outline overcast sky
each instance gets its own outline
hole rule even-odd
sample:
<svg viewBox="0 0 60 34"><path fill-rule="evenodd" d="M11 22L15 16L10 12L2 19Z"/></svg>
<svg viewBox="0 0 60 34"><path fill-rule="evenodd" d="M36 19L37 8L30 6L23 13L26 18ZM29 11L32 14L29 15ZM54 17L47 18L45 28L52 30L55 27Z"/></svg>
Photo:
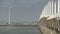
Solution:
<svg viewBox="0 0 60 34"><path fill-rule="evenodd" d="M37 21L39 18L42 10L48 1L49 0L0 0L0 21L8 21L9 9L9 7L13 7L10 9L11 13L11 21L14 21L12 22L16 21L20 22L23 21L27 21L25 22L32 21Z"/></svg>

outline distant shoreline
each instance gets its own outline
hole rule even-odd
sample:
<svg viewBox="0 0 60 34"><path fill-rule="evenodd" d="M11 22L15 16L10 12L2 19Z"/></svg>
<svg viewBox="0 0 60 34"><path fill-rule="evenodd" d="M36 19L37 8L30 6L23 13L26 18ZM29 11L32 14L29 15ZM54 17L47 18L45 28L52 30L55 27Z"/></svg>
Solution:
<svg viewBox="0 0 60 34"><path fill-rule="evenodd" d="M0 27L4 26L3 27L9 26L7 27L39 27L36 25L10 25L6 24L8 25L0 25Z"/></svg>

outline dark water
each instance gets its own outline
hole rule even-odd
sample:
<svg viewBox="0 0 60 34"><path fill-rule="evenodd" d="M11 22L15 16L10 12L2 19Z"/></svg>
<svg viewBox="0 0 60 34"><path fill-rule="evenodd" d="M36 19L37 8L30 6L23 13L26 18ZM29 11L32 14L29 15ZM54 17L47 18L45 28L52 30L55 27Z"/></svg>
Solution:
<svg viewBox="0 0 60 34"><path fill-rule="evenodd" d="M0 34L41 34L38 28L36 27L0 27Z"/></svg>

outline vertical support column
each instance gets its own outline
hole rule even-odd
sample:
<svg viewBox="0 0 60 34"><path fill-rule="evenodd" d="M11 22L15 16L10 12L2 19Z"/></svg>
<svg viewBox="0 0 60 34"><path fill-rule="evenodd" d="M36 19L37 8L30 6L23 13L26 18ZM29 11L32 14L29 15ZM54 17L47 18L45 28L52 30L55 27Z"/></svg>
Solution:
<svg viewBox="0 0 60 34"><path fill-rule="evenodd" d="M54 10L53 9L53 0L51 0L51 11L52 15Z"/></svg>
<svg viewBox="0 0 60 34"><path fill-rule="evenodd" d="M55 0L53 0L53 14L55 14Z"/></svg>
<svg viewBox="0 0 60 34"><path fill-rule="evenodd" d="M52 13L52 0L51 1L51 15Z"/></svg>
<svg viewBox="0 0 60 34"><path fill-rule="evenodd" d="M56 0L56 12L58 15L58 0Z"/></svg>
<svg viewBox="0 0 60 34"><path fill-rule="evenodd" d="M51 7L52 9L52 4L50 0L50 6L49 4L50 8L49 7L50 11L50 16L52 14L52 10Z"/></svg>
<svg viewBox="0 0 60 34"><path fill-rule="evenodd" d="M55 16L56 14L56 10L57 12L56 8L56 4L57 6L56 0L52 0L52 5L53 3L52 7L53 5L52 11Z"/></svg>
<svg viewBox="0 0 60 34"><path fill-rule="evenodd" d="M56 5L56 0L54 0L54 12L55 16L57 14L56 11L57 11L56 8L57 3Z"/></svg>
<svg viewBox="0 0 60 34"><path fill-rule="evenodd" d="M58 15L60 15L60 0L58 0Z"/></svg>
<svg viewBox="0 0 60 34"><path fill-rule="evenodd" d="M57 14L56 10L57 11L56 7L57 9L56 4L57 6L56 0L52 0L51 3L51 12L54 16L55 15Z"/></svg>

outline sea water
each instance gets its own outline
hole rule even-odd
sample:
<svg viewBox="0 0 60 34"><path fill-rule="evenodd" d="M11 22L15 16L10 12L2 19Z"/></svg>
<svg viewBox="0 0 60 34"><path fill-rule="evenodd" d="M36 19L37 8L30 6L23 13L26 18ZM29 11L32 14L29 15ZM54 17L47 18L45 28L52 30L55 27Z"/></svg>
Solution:
<svg viewBox="0 0 60 34"><path fill-rule="evenodd" d="M0 27L0 34L41 34L41 33L38 28L39 27Z"/></svg>

